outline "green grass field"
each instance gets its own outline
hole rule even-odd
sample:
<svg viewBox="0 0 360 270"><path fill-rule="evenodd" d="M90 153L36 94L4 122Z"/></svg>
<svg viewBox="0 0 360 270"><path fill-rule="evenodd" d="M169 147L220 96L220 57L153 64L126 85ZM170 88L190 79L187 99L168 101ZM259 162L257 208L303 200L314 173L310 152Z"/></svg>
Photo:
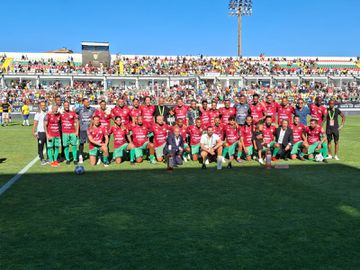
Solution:
<svg viewBox="0 0 360 270"><path fill-rule="evenodd" d="M172 173L166 172L164 164L151 165L147 163L131 167L127 164L90 168L86 161L86 175L78 176L73 173L74 166L63 165L58 168L44 167L37 163L6 192L0 198L0 270L31 269L243 269L354 269L360 269L360 116L352 116L347 119L346 127L341 131L341 161L331 161L327 164L297 161L291 162L288 170L265 170L255 162L236 164L232 170L217 171L214 164L205 171L200 169L199 163L190 162ZM36 156L36 142L31 136L31 128L13 125L6 128L0 128L0 159L6 159L0 166L0 185L4 184Z"/></svg>

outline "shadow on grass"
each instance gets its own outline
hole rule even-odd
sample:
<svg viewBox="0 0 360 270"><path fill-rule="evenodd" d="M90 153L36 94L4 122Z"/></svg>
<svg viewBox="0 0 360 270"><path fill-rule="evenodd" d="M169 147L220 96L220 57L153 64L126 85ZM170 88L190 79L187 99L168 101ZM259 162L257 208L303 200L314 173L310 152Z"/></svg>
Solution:
<svg viewBox="0 0 360 270"><path fill-rule="evenodd" d="M28 173L0 198L0 217L1 269L207 269L360 269L360 198L359 169L339 164L318 165L293 165L287 170L267 170L252 166L237 167L232 170L216 171L215 167L207 170L191 168L180 168L171 173L163 169L144 169L140 166L130 169L115 169L111 167L101 170L90 169L80 177L71 172L53 173Z"/></svg>

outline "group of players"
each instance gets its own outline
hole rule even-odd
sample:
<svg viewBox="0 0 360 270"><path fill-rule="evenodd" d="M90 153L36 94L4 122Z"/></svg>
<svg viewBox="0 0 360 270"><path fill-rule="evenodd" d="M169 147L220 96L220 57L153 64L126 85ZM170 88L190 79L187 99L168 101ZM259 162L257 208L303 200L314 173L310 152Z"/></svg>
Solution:
<svg viewBox="0 0 360 270"><path fill-rule="evenodd" d="M98 108L91 107L88 99L83 99L83 105L75 110L71 109L69 102L62 102L60 97L55 97L55 104L47 108L45 102L40 103L40 110L35 116L33 134L38 141L39 155L43 165L48 164L53 167L60 166L60 148L67 165L71 164L70 147L74 164L84 163L84 145L89 142L89 157L91 166L102 163L107 167L111 161L119 164L128 159L131 164L140 163L148 156L150 163L163 162L165 158L165 148L169 134L180 134L183 142L178 153L182 161L201 160L204 169L213 155L224 162L229 161L227 167L231 169L233 160L239 161L256 159L260 164L264 164L264 155L271 153L273 162L279 158L288 159L313 160L315 154L320 153L325 161L331 157L331 140L335 142L335 159L338 159L339 129L344 125L345 117L341 111L335 107L334 101L330 101L328 110L323 104L321 98L316 98L316 102L307 107L300 98L294 108L285 96L279 105L269 94L262 103L258 94L252 96L252 102L248 103L245 95L238 96L238 102L231 106L230 100L225 100L222 108L215 99L210 105L204 100L200 106L194 101L188 106L179 98L175 107L170 108L164 105L164 98L159 98L157 106L152 105L150 97L146 97L142 105L135 98L130 108L123 98L119 98L115 107L110 110L105 101L101 101ZM111 135L113 139L113 153L109 154L109 143ZM48 160L41 154L45 143L47 148ZM338 125L338 116L342 116L342 124ZM311 118L310 125L307 125L308 114ZM323 127L326 122L326 133Z"/></svg>

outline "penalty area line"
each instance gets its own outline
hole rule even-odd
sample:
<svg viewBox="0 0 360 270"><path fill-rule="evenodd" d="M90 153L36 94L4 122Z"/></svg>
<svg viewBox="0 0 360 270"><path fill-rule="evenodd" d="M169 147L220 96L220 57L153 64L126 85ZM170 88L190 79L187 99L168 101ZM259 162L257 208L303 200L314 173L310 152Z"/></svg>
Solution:
<svg viewBox="0 0 360 270"><path fill-rule="evenodd" d="M0 192L0 196L4 194L12 185L20 179L22 175L26 173L39 159L39 157L37 156L20 171L13 177L2 186L1 185Z"/></svg>

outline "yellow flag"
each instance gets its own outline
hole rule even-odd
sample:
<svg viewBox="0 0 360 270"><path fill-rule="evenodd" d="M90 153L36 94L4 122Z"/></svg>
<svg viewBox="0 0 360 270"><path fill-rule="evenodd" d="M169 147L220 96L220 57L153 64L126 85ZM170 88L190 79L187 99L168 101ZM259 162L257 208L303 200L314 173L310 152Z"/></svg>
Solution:
<svg viewBox="0 0 360 270"><path fill-rule="evenodd" d="M119 73L120 75L124 75L124 64L122 60L120 61L119 62Z"/></svg>

